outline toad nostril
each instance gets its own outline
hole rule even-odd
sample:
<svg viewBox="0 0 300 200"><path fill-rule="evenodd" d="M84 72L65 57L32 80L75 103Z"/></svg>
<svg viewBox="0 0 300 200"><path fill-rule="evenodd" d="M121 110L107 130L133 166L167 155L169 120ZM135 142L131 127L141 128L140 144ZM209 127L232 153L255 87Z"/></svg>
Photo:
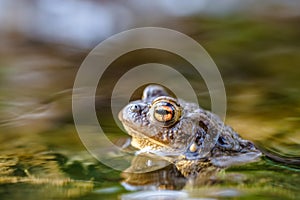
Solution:
<svg viewBox="0 0 300 200"><path fill-rule="evenodd" d="M140 110L140 106L135 104L131 106L130 109L132 112L139 112Z"/></svg>

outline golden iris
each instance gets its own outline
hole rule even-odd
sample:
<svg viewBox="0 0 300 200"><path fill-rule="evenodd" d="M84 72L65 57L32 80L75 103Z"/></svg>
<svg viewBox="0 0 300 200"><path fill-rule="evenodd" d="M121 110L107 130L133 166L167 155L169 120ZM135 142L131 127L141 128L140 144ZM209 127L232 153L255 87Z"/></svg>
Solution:
<svg viewBox="0 0 300 200"><path fill-rule="evenodd" d="M181 109L176 100L170 97L158 97L153 101L151 106L150 113L152 121L157 122L164 126L164 127L168 127L176 123L179 119L181 115Z"/></svg>

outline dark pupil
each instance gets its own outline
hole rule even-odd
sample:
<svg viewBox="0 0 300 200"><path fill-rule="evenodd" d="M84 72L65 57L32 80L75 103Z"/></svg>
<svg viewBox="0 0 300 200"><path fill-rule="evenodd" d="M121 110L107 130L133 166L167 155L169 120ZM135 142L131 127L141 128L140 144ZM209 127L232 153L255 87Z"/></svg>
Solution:
<svg viewBox="0 0 300 200"><path fill-rule="evenodd" d="M160 121L164 121L166 122L172 120L174 115L173 116L174 112L172 105L171 106L168 102L166 105L161 105L157 107L155 111L156 119ZM160 116L157 116L158 115Z"/></svg>
<svg viewBox="0 0 300 200"><path fill-rule="evenodd" d="M156 109L156 113L162 115L166 115L171 114L172 116L173 113L174 112L162 109L158 109L157 111Z"/></svg>

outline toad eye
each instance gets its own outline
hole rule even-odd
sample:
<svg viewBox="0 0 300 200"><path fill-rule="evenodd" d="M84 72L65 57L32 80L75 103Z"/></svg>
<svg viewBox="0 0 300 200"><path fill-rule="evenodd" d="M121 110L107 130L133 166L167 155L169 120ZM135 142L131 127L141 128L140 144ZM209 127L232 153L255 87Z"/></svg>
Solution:
<svg viewBox="0 0 300 200"><path fill-rule="evenodd" d="M163 126L166 127L168 127L176 123L179 119L181 115L181 109L179 105L177 104L176 100L170 97L157 97L152 103L150 110L150 118L153 122L158 123Z"/></svg>

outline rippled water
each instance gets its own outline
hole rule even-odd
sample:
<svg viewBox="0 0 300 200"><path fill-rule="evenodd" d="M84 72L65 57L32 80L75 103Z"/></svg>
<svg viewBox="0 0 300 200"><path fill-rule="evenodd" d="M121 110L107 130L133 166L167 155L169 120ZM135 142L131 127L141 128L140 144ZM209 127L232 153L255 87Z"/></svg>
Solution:
<svg viewBox="0 0 300 200"><path fill-rule="evenodd" d="M136 174L116 171L95 160L86 150L79 138L74 126L71 109L71 96L73 83L76 73L88 50L43 42L22 35L3 36L0 45L0 199L127 199L298 199L300 195L300 87L300 67L300 42L299 17L274 18L270 17L242 18L238 15L221 18L197 16L191 17L186 25L181 21L182 31L200 42L211 55L219 68L225 83L228 105L226 123L232 126L241 136L254 142L266 155L256 162L231 167L206 176L200 177L196 180L187 180L171 165L153 172ZM102 90L97 91L96 102L97 114L103 128L111 140L117 142L124 142L128 137L115 123L111 115L109 93L114 82L124 69L151 60L149 56L163 63L181 67L182 71L190 80L197 93L200 104L205 108L210 109L210 97L204 82L199 82L189 67L181 60L168 53L148 50L143 52L134 52L114 63L106 73L108 78L98 85ZM132 99L140 98L141 87L132 95ZM136 167L142 167L139 158L131 164Z"/></svg>

